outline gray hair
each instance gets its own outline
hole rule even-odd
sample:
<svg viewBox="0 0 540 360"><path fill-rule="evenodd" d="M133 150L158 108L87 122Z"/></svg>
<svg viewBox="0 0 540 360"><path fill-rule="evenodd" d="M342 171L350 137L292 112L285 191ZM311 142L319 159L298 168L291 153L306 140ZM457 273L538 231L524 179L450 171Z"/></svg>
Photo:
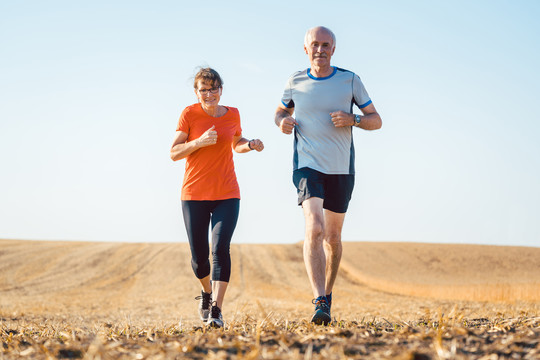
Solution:
<svg viewBox="0 0 540 360"><path fill-rule="evenodd" d="M304 44L306 47L309 46L309 39L311 35L311 34L314 30L319 29L319 28L324 30L330 34L332 38L333 44L334 47L336 44L336 39L335 35L329 28L322 26L317 26L307 30L304 40Z"/></svg>

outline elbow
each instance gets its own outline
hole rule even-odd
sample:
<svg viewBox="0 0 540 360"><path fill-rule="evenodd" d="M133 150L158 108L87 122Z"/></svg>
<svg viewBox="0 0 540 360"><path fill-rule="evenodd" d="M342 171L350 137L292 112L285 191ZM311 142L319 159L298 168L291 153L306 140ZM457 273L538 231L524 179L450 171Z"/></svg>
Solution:
<svg viewBox="0 0 540 360"><path fill-rule="evenodd" d="M382 125L382 120L380 116L380 115L376 114L379 115L376 117L371 125L370 130L377 130L381 129Z"/></svg>
<svg viewBox="0 0 540 360"><path fill-rule="evenodd" d="M363 127L362 125L362 129L369 131L372 131L381 129L382 125L382 120L379 118L375 118L369 119Z"/></svg>

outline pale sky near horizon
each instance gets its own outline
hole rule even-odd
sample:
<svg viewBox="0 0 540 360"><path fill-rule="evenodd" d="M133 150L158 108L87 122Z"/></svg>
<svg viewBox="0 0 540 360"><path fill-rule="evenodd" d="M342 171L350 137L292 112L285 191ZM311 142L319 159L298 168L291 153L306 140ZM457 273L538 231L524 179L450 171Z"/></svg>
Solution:
<svg viewBox="0 0 540 360"><path fill-rule="evenodd" d="M168 155L181 109L197 101L191 81L198 65L210 65L223 75L224 87L221 104L239 108L245 138L261 138L267 147L262 153L234 154L242 196L240 216L233 243L294 243L303 239L304 221L292 181L292 137L280 133L272 120L288 76L310 65L302 47L305 30L320 24L334 30L338 40L332 64L358 73L383 120L383 129L373 132L354 129L357 177L355 189L343 231L344 241L395 241L540 246L540 118L536 107L540 98L540 2L536 1L353 1L277 1L273 2L93 1L5 1L0 4L0 238L140 242L187 242L180 206L180 191L185 161L172 162Z"/></svg>

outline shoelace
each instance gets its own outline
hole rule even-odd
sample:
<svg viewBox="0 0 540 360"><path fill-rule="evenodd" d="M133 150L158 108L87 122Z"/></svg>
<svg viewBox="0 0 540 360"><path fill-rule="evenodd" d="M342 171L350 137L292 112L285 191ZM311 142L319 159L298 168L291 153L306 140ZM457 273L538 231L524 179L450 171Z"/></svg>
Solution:
<svg viewBox="0 0 540 360"><path fill-rule="evenodd" d="M201 295L196 297L195 296L195 300L201 300L202 298L202 308L205 309L209 308L210 306L211 298L211 294L209 294L205 293Z"/></svg>
<svg viewBox="0 0 540 360"><path fill-rule="evenodd" d="M327 300L321 297L315 299L314 300L313 298L312 303L316 305L316 309L321 309L326 312L328 312L329 308L329 306Z"/></svg>
<svg viewBox="0 0 540 360"><path fill-rule="evenodd" d="M217 305L217 302L213 302L212 304L211 313L211 317L214 318L219 319L221 314L221 310L220 309Z"/></svg>

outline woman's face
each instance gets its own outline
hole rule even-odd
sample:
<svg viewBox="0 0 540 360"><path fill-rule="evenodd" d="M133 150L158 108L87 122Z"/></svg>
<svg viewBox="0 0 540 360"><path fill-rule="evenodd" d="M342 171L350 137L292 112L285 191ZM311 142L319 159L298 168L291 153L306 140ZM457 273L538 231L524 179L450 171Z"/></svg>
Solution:
<svg viewBox="0 0 540 360"><path fill-rule="evenodd" d="M206 83L200 80L196 89L195 92L200 103L205 107L214 107L218 105L222 93L222 89L220 86L219 88L209 83Z"/></svg>

